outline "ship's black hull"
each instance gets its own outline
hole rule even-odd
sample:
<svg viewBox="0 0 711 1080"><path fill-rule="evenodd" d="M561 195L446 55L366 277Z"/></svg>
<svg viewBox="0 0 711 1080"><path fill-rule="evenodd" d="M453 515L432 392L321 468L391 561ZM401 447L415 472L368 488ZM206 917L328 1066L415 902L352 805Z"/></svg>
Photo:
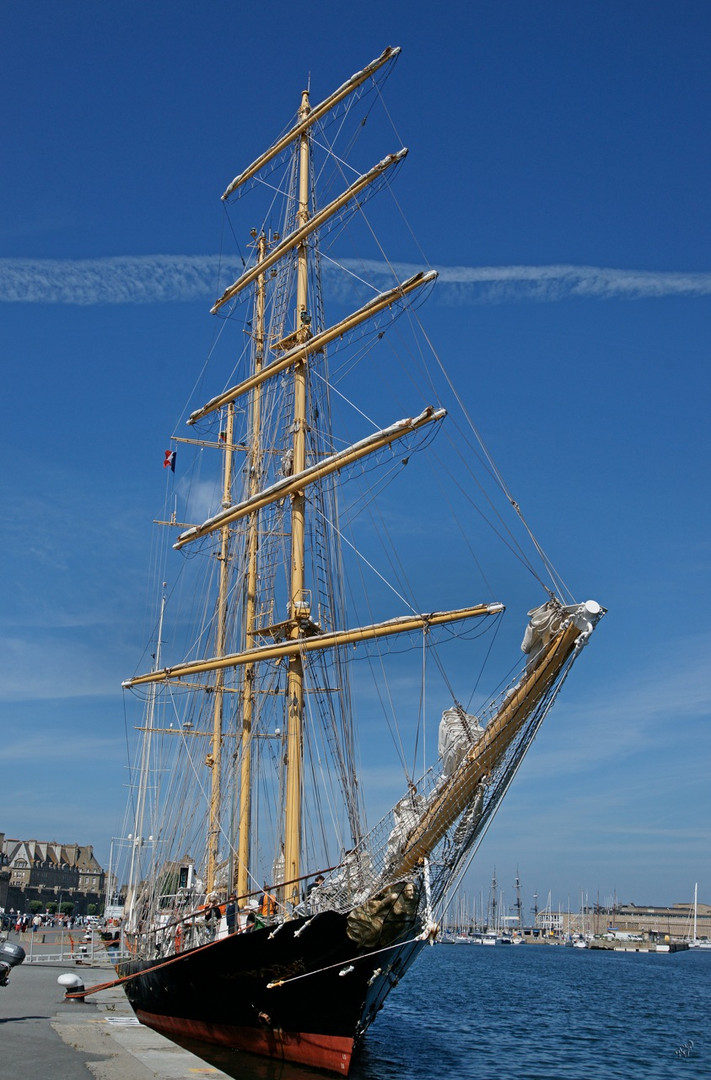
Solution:
<svg viewBox="0 0 711 1080"><path fill-rule="evenodd" d="M367 948L358 947L347 934L347 915L327 911L310 920L295 919L274 927L233 934L173 959L131 960L119 964L119 975L134 975L123 986L140 1021L174 1039L194 1039L347 1074L355 1046L390 990L414 960L424 943L413 939L413 928L393 942L382 940Z"/></svg>

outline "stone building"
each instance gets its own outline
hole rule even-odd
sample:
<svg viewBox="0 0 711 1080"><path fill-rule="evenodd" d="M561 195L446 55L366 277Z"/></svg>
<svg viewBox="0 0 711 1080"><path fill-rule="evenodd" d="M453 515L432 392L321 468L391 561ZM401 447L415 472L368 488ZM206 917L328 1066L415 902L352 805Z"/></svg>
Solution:
<svg viewBox="0 0 711 1080"><path fill-rule="evenodd" d="M105 874L95 857L91 845L61 844L54 841L19 840L6 838L4 833L0 832L0 909L28 912L30 901L39 901L45 909L49 903L73 903L73 914L86 914L89 903L101 908L104 898Z"/></svg>
<svg viewBox="0 0 711 1080"><path fill-rule="evenodd" d="M698 901L695 912L693 902L687 901L666 906L622 904L611 907L596 906L587 908L581 913L558 913L556 929L565 934L585 933L603 936L607 933L633 934L649 938L667 938L685 941L693 936L694 917L696 922L696 938L702 940L711 940L711 905Z"/></svg>
<svg viewBox="0 0 711 1080"><path fill-rule="evenodd" d="M684 939L692 936L694 920L694 904L687 901L664 907L655 906L621 905L611 914L611 924L620 930L655 936L667 936L678 939ZM696 934L699 939L711 939L711 906L699 901L696 907Z"/></svg>

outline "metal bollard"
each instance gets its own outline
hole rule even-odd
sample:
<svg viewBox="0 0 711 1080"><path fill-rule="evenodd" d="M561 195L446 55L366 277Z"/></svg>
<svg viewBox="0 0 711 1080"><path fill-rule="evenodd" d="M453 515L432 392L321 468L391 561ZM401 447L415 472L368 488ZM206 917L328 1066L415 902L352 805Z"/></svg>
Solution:
<svg viewBox="0 0 711 1080"><path fill-rule="evenodd" d="M82 1002L86 999L81 994L85 989L83 981L78 975L72 973L68 973L59 976L57 981L65 989L65 1000ZM68 998L66 996L68 993L75 994L80 994L80 996Z"/></svg>

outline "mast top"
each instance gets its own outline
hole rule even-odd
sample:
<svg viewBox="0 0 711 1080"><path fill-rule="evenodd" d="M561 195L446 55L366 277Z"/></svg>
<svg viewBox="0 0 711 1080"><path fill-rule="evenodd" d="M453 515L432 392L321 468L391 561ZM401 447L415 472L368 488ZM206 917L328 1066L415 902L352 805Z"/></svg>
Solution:
<svg viewBox="0 0 711 1080"><path fill-rule="evenodd" d="M302 106L300 110L298 123L259 157L245 170L233 179L221 197L224 202L241 186L250 179L300 135L362 84L389 61L395 59L400 53L400 47L387 47L382 54L363 69L353 75L333 93L313 109L308 109L306 113L302 112L304 105L304 94L308 100L309 89L302 92Z"/></svg>

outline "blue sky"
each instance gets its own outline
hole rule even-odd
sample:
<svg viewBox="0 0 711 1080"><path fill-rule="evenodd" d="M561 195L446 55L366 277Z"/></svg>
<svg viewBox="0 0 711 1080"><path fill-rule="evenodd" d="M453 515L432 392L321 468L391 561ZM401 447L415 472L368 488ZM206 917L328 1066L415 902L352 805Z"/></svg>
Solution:
<svg viewBox="0 0 711 1080"><path fill-rule="evenodd" d="M578 596L595 596L610 612L539 736L481 849L470 887L486 888L494 866L505 890L519 869L528 903L534 890L563 905L584 891L642 904L689 899L698 880L701 899L711 903L709 676L709 350L711 334L709 6L702 2L543 2L362 4L351 15L316 1L302 17L280 2L257 6L151 2L3 5L3 169L0 178L0 324L5 408L2 428L5 537L0 582L3 797L1 827L8 835L93 843L104 864L123 809L126 755L121 680L134 671L147 631L150 523L161 506L165 478L159 464L214 331L208 312L223 223L219 193L289 118L308 72L317 101L392 43L403 48L385 96L409 158L397 179L397 195L430 263L442 271L427 323L439 351L470 373L470 407L500 467L558 568Z"/></svg>

